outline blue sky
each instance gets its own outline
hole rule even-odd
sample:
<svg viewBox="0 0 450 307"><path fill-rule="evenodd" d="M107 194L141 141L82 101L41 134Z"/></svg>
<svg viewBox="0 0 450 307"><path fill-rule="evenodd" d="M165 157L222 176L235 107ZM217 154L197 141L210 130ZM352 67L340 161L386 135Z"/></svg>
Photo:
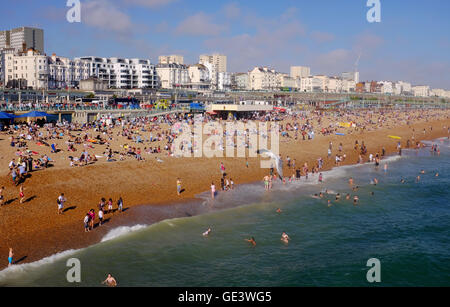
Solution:
<svg viewBox="0 0 450 307"><path fill-rule="evenodd" d="M45 49L47 54L55 53L62 56L73 57L86 55L149 58L155 63L159 54L183 54L186 63L195 63L201 53L219 52L228 55L228 70L234 72L245 72L257 65L272 67L279 71L288 72L291 65L310 66L313 74L337 75L344 71L351 71L360 53L359 69L362 80L403 80L418 84L428 84L435 88L450 88L450 0L381 0L381 23L370 23L366 21L367 0L317 0L313 1L293 0L261 1L251 0L240 1L172 0L82 0L82 23L69 23L66 19L66 0L14 0L14 5L9 5L10 1L0 0L2 9L0 13L0 29L7 29L24 25L42 27L45 32Z"/></svg>

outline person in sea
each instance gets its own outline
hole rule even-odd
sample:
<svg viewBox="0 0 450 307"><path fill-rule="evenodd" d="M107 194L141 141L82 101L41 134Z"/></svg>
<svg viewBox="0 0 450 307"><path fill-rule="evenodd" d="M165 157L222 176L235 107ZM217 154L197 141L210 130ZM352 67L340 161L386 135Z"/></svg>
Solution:
<svg viewBox="0 0 450 307"><path fill-rule="evenodd" d="M211 232L211 228L207 228L209 229L203 233L203 237L204 235L205 237L209 235Z"/></svg>
<svg viewBox="0 0 450 307"><path fill-rule="evenodd" d="M250 243L254 246L256 246L256 242L254 238L254 237L249 238L251 239L246 239L244 240Z"/></svg>
<svg viewBox="0 0 450 307"><path fill-rule="evenodd" d="M115 278L110 274L109 273L107 277L102 283L102 284L106 284L109 287L115 287L117 286L117 282Z"/></svg>
<svg viewBox="0 0 450 307"><path fill-rule="evenodd" d="M284 232L283 232L281 237L281 241L282 241L287 244L289 243L290 237Z"/></svg>

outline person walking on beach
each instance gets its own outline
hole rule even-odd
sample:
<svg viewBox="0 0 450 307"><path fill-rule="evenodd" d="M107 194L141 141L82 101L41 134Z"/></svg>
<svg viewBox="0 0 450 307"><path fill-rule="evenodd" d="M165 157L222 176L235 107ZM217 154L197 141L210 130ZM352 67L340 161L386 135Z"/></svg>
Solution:
<svg viewBox="0 0 450 307"><path fill-rule="evenodd" d="M102 282L102 284L106 284L109 287L115 287L117 286L117 282L115 278L110 275L112 274L108 274L107 278Z"/></svg>
<svg viewBox="0 0 450 307"><path fill-rule="evenodd" d="M4 197L3 193L5 188L3 187L1 187L0 190L0 206L3 206L4 202Z"/></svg>
<svg viewBox="0 0 450 307"><path fill-rule="evenodd" d="M211 194L213 200L215 197L215 186L213 181L211 184Z"/></svg>
<svg viewBox="0 0 450 307"><path fill-rule="evenodd" d="M64 196L64 193L60 193L62 194L58 197L57 201L58 207L58 214L63 214L64 203L66 200Z"/></svg>
<svg viewBox="0 0 450 307"><path fill-rule="evenodd" d="M24 201L25 197L24 192L24 188L22 183L20 186L19 192L20 202L21 205Z"/></svg>
<svg viewBox="0 0 450 307"><path fill-rule="evenodd" d="M10 267L13 263L13 255L14 257L13 249L11 248L9 248L8 263L8 267Z"/></svg>
<svg viewBox="0 0 450 307"><path fill-rule="evenodd" d="M109 198L108 203L108 208L107 212L108 214L112 212L113 212L113 203L112 198Z"/></svg>
<svg viewBox="0 0 450 307"><path fill-rule="evenodd" d="M95 210L93 209L92 208L89 212L90 218L90 229L93 230L95 221Z"/></svg>
<svg viewBox="0 0 450 307"><path fill-rule="evenodd" d="M90 216L88 212L84 218L84 224L85 232L89 232L90 230L89 224L90 220Z"/></svg>
<svg viewBox="0 0 450 307"><path fill-rule="evenodd" d="M117 201L118 209L119 212L122 212L123 208L123 202L122 197L119 197L119 200Z"/></svg>
<svg viewBox="0 0 450 307"><path fill-rule="evenodd" d="M99 226L102 226L103 219L104 215L103 210L99 210L98 214L99 220Z"/></svg>
<svg viewBox="0 0 450 307"><path fill-rule="evenodd" d="M181 183L182 183L180 178L177 178L177 194L178 196L181 195Z"/></svg>
<svg viewBox="0 0 450 307"><path fill-rule="evenodd" d="M222 177L225 173L225 168L223 164L223 162L220 163L220 168L222 175Z"/></svg>

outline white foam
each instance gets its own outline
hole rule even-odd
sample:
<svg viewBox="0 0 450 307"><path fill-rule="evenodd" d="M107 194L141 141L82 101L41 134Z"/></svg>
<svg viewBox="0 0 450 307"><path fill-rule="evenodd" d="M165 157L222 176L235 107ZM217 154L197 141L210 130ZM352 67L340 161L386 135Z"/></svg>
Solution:
<svg viewBox="0 0 450 307"><path fill-rule="evenodd" d="M1 271L0 272L0 281L1 281L8 277L11 277L11 275L23 274L46 265L48 265L72 255L81 250L68 250L63 252L55 254L37 261L36 262L14 265Z"/></svg>
<svg viewBox="0 0 450 307"><path fill-rule="evenodd" d="M110 231L102 238L101 243L106 242L117 238L130 233L138 231L144 229L148 227L148 225L144 225L138 224L139 225L129 226L123 226L115 228Z"/></svg>

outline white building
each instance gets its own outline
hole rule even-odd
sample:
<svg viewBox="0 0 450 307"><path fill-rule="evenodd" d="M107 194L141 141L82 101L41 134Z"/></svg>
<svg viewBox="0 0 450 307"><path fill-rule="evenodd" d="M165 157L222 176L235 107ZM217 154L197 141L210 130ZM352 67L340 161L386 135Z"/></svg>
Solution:
<svg viewBox="0 0 450 307"><path fill-rule="evenodd" d="M401 95L413 95L412 87L411 83L406 82L402 81L398 81L397 84L397 86L398 88L399 86Z"/></svg>
<svg viewBox="0 0 450 307"><path fill-rule="evenodd" d="M217 82L217 89L220 91L227 91L231 89L231 73L227 72L220 72L218 73Z"/></svg>
<svg viewBox="0 0 450 307"><path fill-rule="evenodd" d="M355 84L359 83L359 72L344 72L343 74L342 72L342 77L344 80L353 81L355 82Z"/></svg>
<svg viewBox="0 0 450 307"><path fill-rule="evenodd" d="M381 93L384 94L390 95L394 94L394 86L393 82L389 81L380 81L379 84L381 84Z"/></svg>
<svg viewBox="0 0 450 307"><path fill-rule="evenodd" d="M212 55L200 55L199 59L199 63L206 66L210 71L211 84L213 89L218 89L219 85L218 83L219 73L223 73L227 72L227 57L224 55L218 54L214 54Z"/></svg>
<svg viewBox="0 0 450 307"><path fill-rule="evenodd" d="M7 87L9 82L11 87L24 87L36 89L44 89L48 88L48 77L49 77L47 57L34 50L30 49L25 54L17 55L10 53L4 55L4 77Z"/></svg>
<svg viewBox="0 0 450 307"><path fill-rule="evenodd" d="M114 58L103 58L90 56L90 57L75 58L74 62L78 64L79 69L83 68L83 63L88 65L89 73L89 77L94 77L104 82L108 85L108 88L128 89L145 88L155 88L159 87L159 81L155 67L149 60L136 59ZM83 74L82 69L78 73Z"/></svg>
<svg viewBox="0 0 450 307"><path fill-rule="evenodd" d="M159 64L179 64L183 65L184 63L184 57L181 55L171 55L167 56L159 56Z"/></svg>
<svg viewBox="0 0 450 307"><path fill-rule="evenodd" d="M248 90L249 88L249 74L247 73L236 73L232 75L232 88L238 90Z"/></svg>
<svg viewBox="0 0 450 307"><path fill-rule="evenodd" d="M189 72L187 65L171 64L158 64L156 67L156 72L159 78L161 87L165 89L172 89L176 87L181 87L185 86L190 83Z"/></svg>
<svg viewBox="0 0 450 307"><path fill-rule="evenodd" d="M292 89L296 88L296 79L287 74L278 74L279 81L280 85L280 87L284 88L288 88Z"/></svg>
<svg viewBox="0 0 450 307"><path fill-rule="evenodd" d="M416 86L412 87L412 91L415 97L429 97L430 95L430 87L428 86L424 86L420 85L422 86Z"/></svg>
<svg viewBox="0 0 450 307"><path fill-rule="evenodd" d="M49 75L49 88L61 89L78 87L81 80L87 80L90 76L90 66L88 62L77 59L73 60L63 57L59 57L54 54L50 57L48 57Z"/></svg>
<svg viewBox="0 0 450 307"><path fill-rule="evenodd" d="M305 78L310 76L311 75L310 71L310 67L300 66L292 66L290 69L290 76L295 79L301 78Z"/></svg>
<svg viewBox="0 0 450 307"><path fill-rule="evenodd" d="M274 70L266 67L262 68L260 67L256 67L251 71L249 73L249 86L251 90L279 90L281 86L280 79L279 81L278 73Z"/></svg>
<svg viewBox="0 0 450 307"><path fill-rule="evenodd" d="M430 96L436 97L440 97L445 98L447 97L447 91L443 89L432 89L430 92Z"/></svg>
<svg viewBox="0 0 450 307"><path fill-rule="evenodd" d="M44 32L42 29L27 27L21 27L10 30L0 31L0 49L10 48L14 49L16 53L22 52L27 50L31 48L37 51L41 54L44 54Z"/></svg>

